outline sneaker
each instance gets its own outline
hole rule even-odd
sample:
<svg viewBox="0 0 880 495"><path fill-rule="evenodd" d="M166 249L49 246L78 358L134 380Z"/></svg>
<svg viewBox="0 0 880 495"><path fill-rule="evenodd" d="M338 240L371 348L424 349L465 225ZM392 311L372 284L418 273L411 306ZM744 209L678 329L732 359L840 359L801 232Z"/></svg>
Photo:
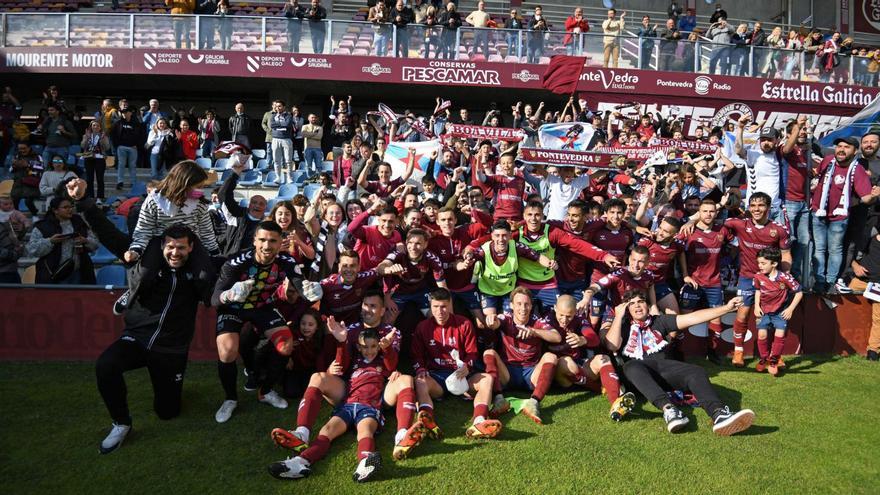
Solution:
<svg viewBox="0 0 880 495"><path fill-rule="evenodd" d="M755 367L755 370L760 373L766 372L767 370L767 361L764 359L760 359L757 363Z"/></svg>
<svg viewBox="0 0 880 495"><path fill-rule="evenodd" d="M499 393L495 397L493 401L492 407L489 413L491 418L497 418L501 416L509 411L511 407L509 401L506 400L503 395Z"/></svg>
<svg viewBox="0 0 880 495"><path fill-rule="evenodd" d="M394 447L392 457L396 461L400 461L406 459L413 448L419 445L423 438L427 435L427 431L423 425L419 422L416 422L406 431L402 438L397 441Z"/></svg>
<svg viewBox="0 0 880 495"><path fill-rule="evenodd" d="M631 392L627 392L617 398L611 406L610 413L611 419L618 422L622 420L625 415L631 412L635 404L635 395Z"/></svg>
<svg viewBox="0 0 880 495"><path fill-rule="evenodd" d="M752 424L755 417L755 413L748 409L744 409L735 413L731 413L728 407L725 406L715 417L713 427L713 432L720 436L729 436L748 429Z"/></svg>
<svg viewBox="0 0 880 495"><path fill-rule="evenodd" d="M270 474L277 479L286 480L303 478L311 475L310 462L299 456L295 456L282 461L273 463L267 468Z"/></svg>
<svg viewBox="0 0 880 495"><path fill-rule="evenodd" d="M231 417L233 412L237 406L237 400L225 400L221 406L218 410L215 415L215 420L219 423L224 423L228 421Z"/></svg>
<svg viewBox="0 0 880 495"><path fill-rule="evenodd" d="M112 452L121 446L126 437L131 430L131 426L119 424L114 422L110 432L101 443L99 450L101 454L107 454Z"/></svg>
<svg viewBox="0 0 880 495"><path fill-rule="evenodd" d="M424 410L418 412L417 420L425 429L429 438L436 439L442 439L443 435L442 431L436 422L431 412Z"/></svg>
<svg viewBox="0 0 880 495"><path fill-rule="evenodd" d="M851 294L853 291L844 281L843 279L838 279L834 286L838 293L843 294Z"/></svg>
<svg viewBox="0 0 880 495"><path fill-rule="evenodd" d="M377 452L369 452L365 457L361 459L353 475L353 480L360 483L365 482L372 478L381 467L381 455Z"/></svg>
<svg viewBox="0 0 880 495"><path fill-rule="evenodd" d="M866 353L866 359L870 361L876 361L880 360L880 355L877 351L869 350Z"/></svg>
<svg viewBox="0 0 880 495"><path fill-rule="evenodd" d="M781 355L778 359L778 363L777 364L778 368L782 369L786 368L786 365L784 361L782 356Z"/></svg>
<svg viewBox="0 0 880 495"><path fill-rule="evenodd" d="M264 395L260 395L257 399L261 402L266 403L276 408L281 409L286 409L288 406L288 402L273 390Z"/></svg>
<svg viewBox="0 0 880 495"><path fill-rule="evenodd" d="M521 413L538 424L543 424L540 415L540 403L534 398L529 398L523 402L523 406L521 410Z"/></svg>
<svg viewBox="0 0 880 495"><path fill-rule="evenodd" d="M771 360L768 364L768 371L770 375L775 376L773 377L778 376L779 372L778 361L775 361Z"/></svg>
<svg viewBox="0 0 880 495"><path fill-rule="evenodd" d="M243 372L246 377L246 380L243 389L248 392L252 392L258 390L259 386L258 380L256 372L249 370L245 367L243 368Z"/></svg>
<svg viewBox="0 0 880 495"><path fill-rule="evenodd" d="M502 424L500 421L492 419L488 419L476 424L474 424L466 430L466 436L469 438L493 438L503 429Z"/></svg>
<svg viewBox="0 0 880 495"><path fill-rule="evenodd" d="M122 182L118 182L116 185L116 190L118 191L122 191L124 188L124 183Z"/></svg>
<svg viewBox="0 0 880 495"><path fill-rule="evenodd" d="M715 349L711 348L707 350L706 357L709 361L716 365L721 365L722 361L721 357L718 354Z"/></svg>
<svg viewBox="0 0 880 495"><path fill-rule="evenodd" d="M126 290L115 302L112 310L113 314L118 316L123 315L127 308L129 303L130 294L130 290Z"/></svg>
<svg viewBox="0 0 880 495"><path fill-rule="evenodd" d="M734 354L732 360L732 365L736 367L744 367L743 351L736 350L738 351L734 351Z"/></svg>
<svg viewBox="0 0 880 495"><path fill-rule="evenodd" d="M683 415L679 409L673 406L664 407L663 413L667 428L670 433L675 433L679 431L689 423L689 419Z"/></svg>
<svg viewBox="0 0 880 495"><path fill-rule="evenodd" d="M308 447L308 439L301 438L297 431L291 431L280 428L276 428L271 431L270 436L275 444L280 447L288 449L298 453L300 453Z"/></svg>

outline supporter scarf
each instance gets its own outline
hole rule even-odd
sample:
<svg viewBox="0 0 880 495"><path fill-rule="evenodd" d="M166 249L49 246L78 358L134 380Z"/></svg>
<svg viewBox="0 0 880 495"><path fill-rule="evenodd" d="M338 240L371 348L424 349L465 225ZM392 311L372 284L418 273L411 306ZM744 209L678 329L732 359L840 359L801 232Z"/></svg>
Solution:
<svg viewBox="0 0 880 495"><path fill-rule="evenodd" d="M428 139L434 139L434 134L431 130L427 128L421 120L417 119L413 119L409 123L413 130L422 136Z"/></svg>
<svg viewBox="0 0 880 495"><path fill-rule="evenodd" d="M656 353L665 347L668 343L660 333L651 329L652 318L650 317L643 321L632 321L630 327L630 332L628 341L623 351L623 355L629 358L641 360L646 356Z"/></svg>
<svg viewBox="0 0 880 495"><path fill-rule="evenodd" d="M452 106L452 102L449 100L442 100L437 109L434 113L434 116L438 116L444 114L446 110Z"/></svg>
<svg viewBox="0 0 880 495"><path fill-rule="evenodd" d="M322 220L320 224L320 230L315 243L315 258L311 266L314 274L320 274L321 264L324 256L325 246L328 246L327 242L330 235L328 221ZM328 264L331 270L336 261L337 256L336 251L337 247L336 244L337 240L334 233L334 239L331 240L332 250L328 255Z"/></svg>
<svg viewBox="0 0 880 495"><path fill-rule="evenodd" d="M854 158L848 167L845 181L839 204L832 212L831 216L847 216L850 202L852 180L858 164ZM836 167L836 159L832 159L825 171L825 176L823 180L819 207L815 214L818 217L826 217L831 185Z"/></svg>

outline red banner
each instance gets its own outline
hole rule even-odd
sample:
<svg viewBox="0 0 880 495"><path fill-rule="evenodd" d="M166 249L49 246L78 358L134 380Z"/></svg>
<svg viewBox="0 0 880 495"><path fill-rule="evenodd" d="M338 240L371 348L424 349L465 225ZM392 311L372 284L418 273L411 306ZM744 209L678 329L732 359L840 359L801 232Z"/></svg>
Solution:
<svg viewBox="0 0 880 495"><path fill-rule="evenodd" d="M652 144L661 147L672 148L683 151L711 154L717 151L718 146L701 141L677 140L666 138L660 138L652 141Z"/></svg>
<svg viewBox="0 0 880 495"><path fill-rule="evenodd" d="M880 3L876 0L855 0L852 2L853 8L853 31L872 34L880 34Z"/></svg>
<svg viewBox="0 0 880 495"><path fill-rule="evenodd" d="M622 155L631 160L645 161L652 157L659 151L666 153L669 153L670 147L654 146L651 147L601 147L597 149L598 152L610 154Z"/></svg>
<svg viewBox="0 0 880 495"><path fill-rule="evenodd" d="M522 159L526 163L557 166L572 166L595 169L604 169L618 170L618 167L610 165L614 160L620 157L620 154L610 153L600 153L565 150L554 150L534 148L520 148Z"/></svg>
<svg viewBox="0 0 880 495"><path fill-rule="evenodd" d="M471 125L453 124L447 123L445 127L446 133L453 137L462 137L479 140L488 139L494 141L521 142L525 138L525 133L522 129L495 127L488 127Z"/></svg>

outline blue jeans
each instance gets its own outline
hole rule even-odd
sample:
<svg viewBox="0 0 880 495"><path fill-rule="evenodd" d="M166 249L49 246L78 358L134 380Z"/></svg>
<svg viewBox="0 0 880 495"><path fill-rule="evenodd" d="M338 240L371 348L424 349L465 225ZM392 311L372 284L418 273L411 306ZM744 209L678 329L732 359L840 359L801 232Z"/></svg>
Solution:
<svg viewBox="0 0 880 495"><path fill-rule="evenodd" d="M123 183L125 169L128 168L129 172L130 180L133 185L136 181L136 174L138 151L136 147L118 146L116 150L117 183Z"/></svg>
<svg viewBox="0 0 880 495"><path fill-rule="evenodd" d="M151 179L156 180L161 180L164 176L164 163L160 154L149 154L151 170Z"/></svg>
<svg viewBox="0 0 880 495"><path fill-rule="evenodd" d="M321 166L323 159L323 154L321 148L306 148L304 151L305 164L306 163L305 167L310 173L310 174L319 170Z"/></svg>
<svg viewBox="0 0 880 495"><path fill-rule="evenodd" d="M274 162L271 144L271 140L267 140L265 144L266 148L266 157L267 163L269 167L273 167L272 166Z"/></svg>
<svg viewBox="0 0 880 495"><path fill-rule="evenodd" d="M583 297L583 291L587 289L588 284L586 280L567 281L557 280L558 292L559 295L571 295L579 303Z"/></svg>
<svg viewBox="0 0 880 495"><path fill-rule="evenodd" d="M817 284L834 284L840 271L843 258L844 248L843 241L847 226L847 219L836 221L830 221L825 218L813 216L811 220L815 246L813 258L815 279Z"/></svg>
<svg viewBox="0 0 880 495"><path fill-rule="evenodd" d="M376 56L383 57L387 56L387 52L388 38L387 34L385 30L380 28L380 31L374 33L374 45L376 49Z"/></svg>
<svg viewBox="0 0 880 495"><path fill-rule="evenodd" d="M715 47L711 52L709 74L715 74L716 65L720 62L721 75L727 74L729 70L729 62L728 60L730 51L729 47L724 46L720 47Z"/></svg>
<svg viewBox="0 0 880 495"><path fill-rule="evenodd" d="M799 280L802 273L804 260L808 252L810 215L810 210L805 201L785 201L785 208L786 214L789 225L792 250L792 264L791 273Z"/></svg>
<svg viewBox="0 0 880 495"><path fill-rule="evenodd" d="M325 32L320 22L310 22L310 32L311 40L313 48L313 53L318 54L322 54L324 50L325 36Z"/></svg>
<svg viewBox="0 0 880 495"><path fill-rule="evenodd" d="M541 302L543 306L543 310L546 311L554 307L559 294L558 287L547 287L549 288L535 289L530 289L533 299Z"/></svg>
<svg viewBox="0 0 880 495"><path fill-rule="evenodd" d="M211 159L213 163L213 152L215 148L215 144L213 140L206 140L202 146L202 156Z"/></svg>

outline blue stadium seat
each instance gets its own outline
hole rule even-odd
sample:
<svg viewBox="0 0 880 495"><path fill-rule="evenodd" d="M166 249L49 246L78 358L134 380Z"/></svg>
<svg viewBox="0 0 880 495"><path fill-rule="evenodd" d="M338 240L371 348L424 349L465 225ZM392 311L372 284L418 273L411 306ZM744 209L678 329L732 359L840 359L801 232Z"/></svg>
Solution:
<svg viewBox="0 0 880 495"><path fill-rule="evenodd" d="M258 170L246 170L242 175L239 181L239 184L245 187L258 185L262 183L262 173Z"/></svg>
<svg viewBox="0 0 880 495"><path fill-rule="evenodd" d="M290 178L291 182L298 184L304 183L306 176L306 170L296 170L291 173Z"/></svg>
<svg viewBox="0 0 880 495"><path fill-rule="evenodd" d="M273 171L269 171L264 179L263 184L264 187L279 187L275 183L277 180L277 174Z"/></svg>
<svg viewBox="0 0 880 495"><path fill-rule="evenodd" d="M267 207L265 211L270 212L279 201L283 201L284 199L285 198L280 198L274 197L276 198L272 198L267 201Z"/></svg>
<svg viewBox="0 0 880 495"><path fill-rule="evenodd" d="M120 215L109 215L107 218L115 225L117 229L124 233L128 234L128 230L127 217Z"/></svg>
<svg viewBox="0 0 880 495"><path fill-rule="evenodd" d="M214 164L214 170L227 170L228 168L228 158L222 158L217 160L216 160Z"/></svg>
<svg viewBox="0 0 880 495"><path fill-rule="evenodd" d="M321 188L321 184L312 183L306 184L304 188L303 193L310 201L313 201L315 196L319 192Z"/></svg>
<svg viewBox="0 0 880 495"><path fill-rule="evenodd" d="M241 206L243 208L247 208L249 203L249 200L246 198L244 198L239 201L239 206Z"/></svg>
<svg viewBox="0 0 880 495"><path fill-rule="evenodd" d="M228 169L224 170L217 183L216 182L217 187L221 185L232 175L233 171Z"/></svg>
<svg viewBox="0 0 880 495"><path fill-rule="evenodd" d="M210 170L213 166L212 162L210 158L198 158L194 161L203 169L206 170Z"/></svg>
<svg viewBox="0 0 880 495"><path fill-rule="evenodd" d="M252 149L252 155L261 161L266 158L266 150L264 149L258 148L256 149Z"/></svg>
<svg viewBox="0 0 880 495"><path fill-rule="evenodd" d="M90 256L94 264L99 265L104 265L112 263L116 261L117 257L110 252L102 243L96 252L91 254Z"/></svg>
<svg viewBox="0 0 880 495"><path fill-rule="evenodd" d="M277 197L283 199L292 199L297 193L297 185L290 183L280 185L279 191Z"/></svg>
<svg viewBox="0 0 880 495"><path fill-rule="evenodd" d="M96 285L102 286L125 287L127 286L126 275L126 270L124 266L117 264L100 267L96 273Z"/></svg>
<svg viewBox="0 0 880 495"><path fill-rule="evenodd" d="M333 170L333 165L334 165L333 161L323 161L321 165L321 172L332 172Z"/></svg>
<svg viewBox="0 0 880 495"><path fill-rule="evenodd" d="M268 160L264 159L259 159L257 162L256 167L255 167L257 170L264 171L268 170L270 168L268 162Z"/></svg>

